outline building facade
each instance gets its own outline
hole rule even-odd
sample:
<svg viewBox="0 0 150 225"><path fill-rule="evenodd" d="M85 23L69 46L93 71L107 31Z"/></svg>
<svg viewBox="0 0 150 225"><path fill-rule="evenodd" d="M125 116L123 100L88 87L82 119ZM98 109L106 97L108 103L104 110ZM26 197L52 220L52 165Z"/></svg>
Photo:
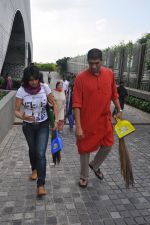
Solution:
<svg viewBox="0 0 150 225"><path fill-rule="evenodd" d="M32 62L33 48L32 44L31 23L30 0L0 0L0 75L3 76L7 73L8 73L14 77L18 77L22 76L22 73L25 66Z"/></svg>

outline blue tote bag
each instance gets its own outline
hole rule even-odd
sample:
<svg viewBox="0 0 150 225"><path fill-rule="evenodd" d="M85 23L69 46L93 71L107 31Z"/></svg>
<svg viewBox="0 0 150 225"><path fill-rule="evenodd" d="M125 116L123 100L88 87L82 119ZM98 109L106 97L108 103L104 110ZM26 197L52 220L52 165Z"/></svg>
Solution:
<svg viewBox="0 0 150 225"><path fill-rule="evenodd" d="M56 136L51 142L51 151L53 155L59 151L61 151L63 147L62 139L59 135L58 130L56 132Z"/></svg>

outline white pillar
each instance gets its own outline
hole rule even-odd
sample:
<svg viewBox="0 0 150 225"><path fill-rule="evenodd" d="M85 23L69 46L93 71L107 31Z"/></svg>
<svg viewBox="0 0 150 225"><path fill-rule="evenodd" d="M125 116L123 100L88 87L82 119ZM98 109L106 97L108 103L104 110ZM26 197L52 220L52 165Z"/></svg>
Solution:
<svg viewBox="0 0 150 225"><path fill-rule="evenodd" d="M28 65L28 42L25 42L25 67L29 66Z"/></svg>

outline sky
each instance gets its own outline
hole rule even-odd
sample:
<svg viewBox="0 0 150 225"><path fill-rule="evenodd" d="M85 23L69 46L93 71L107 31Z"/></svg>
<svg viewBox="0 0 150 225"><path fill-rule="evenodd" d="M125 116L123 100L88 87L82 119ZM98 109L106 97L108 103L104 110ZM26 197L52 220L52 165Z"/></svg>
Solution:
<svg viewBox="0 0 150 225"><path fill-rule="evenodd" d="M65 57L73 57L80 55L86 54L89 49L94 48L104 49L118 44L123 41L126 43L131 40L134 42L144 34L150 32L150 0L102 0L30 0L31 2L32 40L33 38L33 62L54 62L59 59Z"/></svg>

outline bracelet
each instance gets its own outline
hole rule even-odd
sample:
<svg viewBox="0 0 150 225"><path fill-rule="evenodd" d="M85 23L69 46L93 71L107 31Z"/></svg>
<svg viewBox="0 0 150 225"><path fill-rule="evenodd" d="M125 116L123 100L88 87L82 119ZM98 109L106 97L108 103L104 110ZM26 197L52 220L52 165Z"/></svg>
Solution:
<svg viewBox="0 0 150 225"><path fill-rule="evenodd" d="M122 112L124 110L120 109L119 112Z"/></svg>

